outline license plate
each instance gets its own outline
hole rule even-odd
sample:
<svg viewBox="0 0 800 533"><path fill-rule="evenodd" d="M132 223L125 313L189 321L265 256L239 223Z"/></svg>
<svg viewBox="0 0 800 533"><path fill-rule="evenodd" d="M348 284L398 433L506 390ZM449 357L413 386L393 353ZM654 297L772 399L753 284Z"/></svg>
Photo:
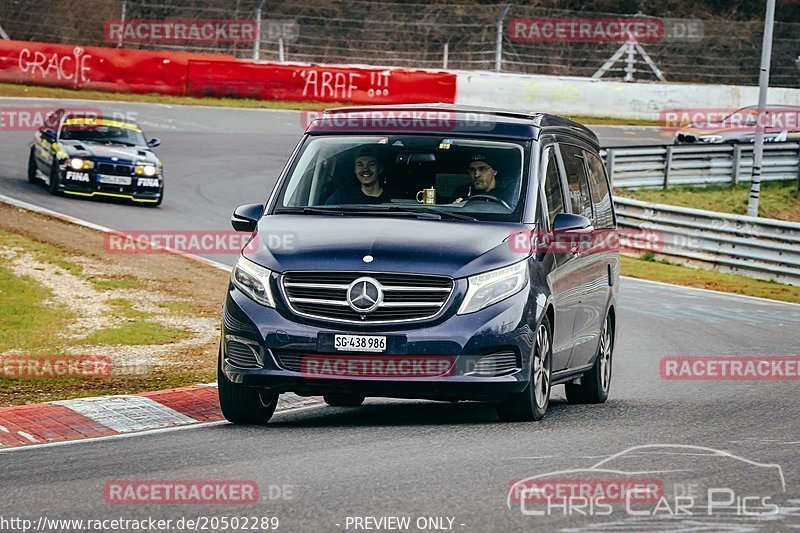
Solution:
<svg viewBox="0 0 800 533"><path fill-rule="evenodd" d="M101 175L97 175L98 182L106 184L119 185L130 185L132 180L131 176L117 176Z"/></svg>
<svg viewBox="0 0 800 533"><path fill-rule="evenodd" d="M385 351L387 346L387 340L386 336L345 335L337 335L334 336L334 349L341 351L379 352Z"/></svg>

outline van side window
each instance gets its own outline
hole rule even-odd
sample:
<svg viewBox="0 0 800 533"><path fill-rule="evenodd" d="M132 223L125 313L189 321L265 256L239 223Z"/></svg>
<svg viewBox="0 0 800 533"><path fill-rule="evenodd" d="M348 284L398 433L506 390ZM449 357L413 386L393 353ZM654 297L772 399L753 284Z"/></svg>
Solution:
<svg viewBox="0 0 800 533"><path fill-rule="evenodd" d="M560 145L569 189L569 199L573 214L582 215L592 220L592 208L588 183L583 156L583 152L580 148L569 145Z"/></svg>
<svg viewBox="0 0 800 533"><path fill-rule="evenodd" d="M556 214L564 212L563 194L559 177L555 153L551 150L549 154L546 173L545 186L545 193L549 214L549 220L550 228L552 228Z"/></svg>
<svg viewBox="0 0 800 533"><path fill-rule="evenodd" d="M589 180L592 200L595 215L594 226L596 228L608 229L614 227L614 223L610 193L603 163L595 154L589 152L585 152L587 162L589 170Z"/></svg>

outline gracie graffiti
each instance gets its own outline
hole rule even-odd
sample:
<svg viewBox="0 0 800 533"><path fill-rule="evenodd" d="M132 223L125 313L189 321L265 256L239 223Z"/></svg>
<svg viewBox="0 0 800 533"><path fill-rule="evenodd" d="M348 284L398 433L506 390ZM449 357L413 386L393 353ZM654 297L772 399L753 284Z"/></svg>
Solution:
<svg viewBox="0 0 800 533"><path fill-rule="evenodd" d="M37 51L33 51L27 48L21 49L18 62L20 72L29 73L31 77L38 77L42 79L50 79L54 78L59 81L71 81L77 83L81 83L90 81L88 74L91 70L87 64L88 60L93 56L86 54L82 47L74 47L72 54L48 53Z"/></svg>

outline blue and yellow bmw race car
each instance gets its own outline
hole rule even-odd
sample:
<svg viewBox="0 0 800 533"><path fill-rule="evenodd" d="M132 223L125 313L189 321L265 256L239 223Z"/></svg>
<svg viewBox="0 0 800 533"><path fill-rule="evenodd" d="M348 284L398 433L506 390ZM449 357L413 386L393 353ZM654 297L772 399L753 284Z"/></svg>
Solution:
<svg viewBox="0 0 800 533"><path fill-rule="evenodd" d="M161 144L157 138L146 139L141 129L135 122L102 116L92 117L72 115L60 109L47 117L43 125L36 132L28 163L28 181L34 183L43 180L52 194L63 194L80 197L108 197L130 200L138 204L158 206L162 203L164 191L163 164L151 149Z"/></svg>

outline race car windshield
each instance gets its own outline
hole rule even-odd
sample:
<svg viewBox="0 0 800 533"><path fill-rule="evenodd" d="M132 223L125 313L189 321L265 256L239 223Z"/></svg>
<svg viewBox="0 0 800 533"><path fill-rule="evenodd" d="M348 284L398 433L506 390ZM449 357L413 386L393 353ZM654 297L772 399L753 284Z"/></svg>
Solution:
<svg viewBox="0 0 800 533"><path fill-rule="evenodd" d="M300 208L314 208L314 213L323 210L350 211L378 211L382 210L439 213L443 219L461 214L479 220L520 221L529 143L468 138L446 138L438 136L309 136L292 165L290 176L279 194L277 212Z"/></svg>
<svg viewBox="0 0 800 533"><path fill-rule="evenodd" d="M134 125L118 125L96 124L74 123L65 123L62 127L60 138L67 140L77 140L87 142L115 144L119 144L131 146L146 146L146 141L141 131Z"/></svg>

